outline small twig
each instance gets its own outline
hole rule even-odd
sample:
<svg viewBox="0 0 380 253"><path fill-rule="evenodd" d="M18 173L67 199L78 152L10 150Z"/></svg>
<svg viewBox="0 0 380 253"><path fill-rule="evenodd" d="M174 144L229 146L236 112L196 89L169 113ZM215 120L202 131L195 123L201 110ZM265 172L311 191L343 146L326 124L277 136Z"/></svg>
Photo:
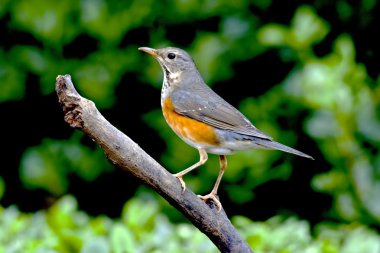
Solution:
<svg viewBox="0 0 380 253"><path fill-rule="evenodd" d="M117 167L129 172L144 183L152 188L162 196L172 205L185 215L197 228L211 239L221 252L252 252L249 246L242 238L233 226L223 210L219 212L213 204L207 205L188 189L183 194L179 180L173 176L152 158L134 142L108 122L100 113L93 102L80 96L74 87L70 75L57 76L56 87L57 96L65 114L64 119L69 125L82 131L86 134L102 148L110 161Z"/></svg>

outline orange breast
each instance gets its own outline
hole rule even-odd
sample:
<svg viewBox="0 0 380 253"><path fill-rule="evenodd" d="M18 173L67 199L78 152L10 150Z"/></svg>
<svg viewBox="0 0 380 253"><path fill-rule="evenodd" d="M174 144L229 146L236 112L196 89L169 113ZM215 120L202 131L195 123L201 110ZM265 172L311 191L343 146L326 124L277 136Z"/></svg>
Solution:
<svg viewBox="0 0 380 253"><path fill-rule="evenodd" d="M172 129L180 136L193 142L215 146L219 143L217 136L215 135L214 128L206 124L179 114L175 112L174 107L170 98L169 97L164 101L163 108L163 113L166 120Z"/></svg>

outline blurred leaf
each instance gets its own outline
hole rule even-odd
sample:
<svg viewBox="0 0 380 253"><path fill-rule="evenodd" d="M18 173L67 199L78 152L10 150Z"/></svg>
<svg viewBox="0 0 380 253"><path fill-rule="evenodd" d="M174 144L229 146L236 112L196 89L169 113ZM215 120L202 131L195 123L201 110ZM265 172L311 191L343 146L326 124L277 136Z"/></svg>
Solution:
<svg viewBox="0 0 380 253"><path fill-rule="evenodd" d="M272 1L270 0L253 0L250 2L255 5L262 9L266 9L271 5Z"/></svg>
<svg viewBox="0 0 380 253"><path fill-rule="evenodd" d="M156 202L148 196L148 199L135 199L128 201L124 208L122 214L123 212L122 218L125 223L133 230L131 231L137 230L137 231L144 227L144 230L151 230L153 226L155 215L158 211L158 207ZM145 206L142 210L141 206Z"/></svg>
<svg viewBox="0 0 380 253"><path fill-rule="evenodd" d="M45 52L35 47L27 46L15 46L10 53L11 56L19 65L35 74L43 74L47 69L53 63L51 59L50 60L50 56L45 50Z"/></svg>
<svg viewBox="0 0 380 253"><path fill-rule="evenodd" d="M112 4L110 2L99 0L94 1L85 0L80 3L81 21L85 29L91 34L97 37L107 43L111 43L115 44L119 42L126 31L139 25L140 25L149 20L148 18L152 15L153 5L154 1L150 0L146 0L140 1L134 0L121 2L113 1Z"/></svg>
<svg viewBox="0 0 380 253"><path fill-rule="evenodd" d="M12 63L7 60L5 56L3 51L0 50L0 78L2 81L0 85L0 102L4 102L10 100L16 100L20 99L24 96L25 90L25 86L24 84L25 80L25 76L23 72L18 70L16 66L12 65Z"/></svg>
<svg viewBox="0 0 380 253"><path fill-rule="evenodd" d="M64 192L67 187L67 182L64 178L64 171L59 169L55 166L54 161L50 159L51 155L45 150L31 149L26 151L22 160L20 168L21 178L25 185L32 188L37 187L41 187L47 190L56 194L60 194Z"/></svg>
<svg viewBox="0 0 380 253"><path fill-rule="evenodd" d="M226 187L225 187L229 196L229 198L234 200L234 202L238 204L245 203L252 200L253 196L252 190L248 188L240 185L230 185Z"/></svg>
<svg viewBox="0 0 380 253"><path fill-rule="evenodd" d="M17 27L33 34L42 41L55 46L64 44L72 40L74 36L78 33L78 26L74 25L74 19L71 19L71 15L78 5L77 1L47 2L43 0L19 0L21 1L16 1L11 5L12 23Z"/></svg>
<svg viewBox="0 0 380 253"><path fill-rule="evenodd" d="M33 147L25 151L22 158L20 168L20 175L21 179L26 186L32 188L41 188L47 190L56 195L60 195L66 191L69 183L68 180L69 173L75 173L85 180L90 181L96 178L102 172L110 169L111 167L104 158L103 152L98 148L94 150L79 144L81 135L75 134L70 140L64 141L57 141L49 139L45 139L39 146Z"/></svg>
<svg viewBox="0 0 380 253"><path fill-rule="evenodd" d="M304 67L296 71L289 77L285 84L286 91L293 96L298 98L315 110L307 122L307 130L313 137L318 139L326 158L333 163L333 171L326 174L317 176L313 181L315 187L320 190L327 191L336 196L335 207L337 215L348 220L360 219L367 220L378 220L379 207L376 203L380 202L373 192L378 192L378 180L372 180L373 166L368 158L368 154L360 140L356 138L355 132L359 131L367 137L372 142L378 139L376 128L380 123L374 112L374 101L369 94L365 67L355 62L355 50L352 40L346 35L342 35L334 42L334 51L323 59L305 59ZM360 212L363 207L371 215L371 219L365 214ZM352 187L355 191L351 192L346 190L342 193L342 189L348 189ZM343 161L344 157L352 162ZM343 175L347 172L349 176Z"/></svg>
<svg viewBox="0 0 380 253"><path fill-rule="evenodd" d="M112 230L110 236L111 236L112 248L112 252L119 253L129 252L133 252L133 250L137 247L133 244L135 239L132 233L123 226L121 225L115 225Z"/></svg>
<svg viewBox="0 0 380 253"><path fill-rule="evenodd" d="M67 228L69 229L74 227L75 226L74 217L74 212L76 212L77 208L77 202L75 198L71 196L66 196L62 198L61 198L59 202L58 202L54 205L47 211L49 212L48 219L49 225L53 228L58 229L58 230Z"/></svg>
<svg viewBox="0 0 380 253"><path fill-rule="evenodd" d="M108 243L104 237L98 237L96 238L92 238L92 240L88 241L85 242L80 252L83 253L109 253L111 252Z"/></svg>
<svg viewBox="0 0 380 253"><path fill-rule="evenodd" d="M341 192L337 193L334 202L335 211L336 211L341 219L346 220L357 220L360 216L360 214L358 206L355 200L353 195L348 191L344 191L346 192Z"/></svg>
<svg viewBox="0 0 380 253"><path fill-rule="evenodd" d="M14 207L0 209L0 244L6 252L19 252L23 251L40 252L166 252L182 252L184 248L190 252L202 252L209 253L218 252L216 248L205 235L190 224L169 222L167 218L157 210L149 215L140 216L143 222L140 226L136 223L127 223L100 217L92 217L77 210L76 200L70 196L65 196L53 205L48 212L39 212L32 215L21 213ZM294 218L274 217L264 222L254 222L245 217L237 216L232 218L232 222L254 250L259 253L269 252L290 253L312 252L321 253L345 253L360 252L377 253L380 248L380 237L378 233L364 226L356 224L349 224L341 225L333 223L325 223L318 225L315 231L311 233L309 224L305 221ZM145 194L138 194L140 199L134 198L127 203L124 212L128 216L130 211L134 212L134 208L142 210L147 207L156 206L157 202L150 196ZM105 228L104 233L94 229L95 222ZM148 228L144 222L144 216L149 218L151 222Z"/></svg>
<svg viewBox="0 0 380 253"><path fill-rule="evenodd" d="M313 8L309 6L300 6L297 10L291 22L291 26L289 28L279 24L269 24L261 28L258 33L258 39L261 44L268 46L288 46L299 51L301 57L304 50L309 51L311 46L321 41L327 34L329 30L329 24L317 16Z"/></svg>
<svg viewBox="0 0 380 253"><path fill-rule="evenodd" d="M337 1L337 9L336 7L339 16L340 16L341 19L345 21L352 17L353 13L353 9L351 5L348 2L344 1Z"/></svg>
<svg viewBox="0 0 380 253"><path fill-rule="evenodd" d="M312 182L313 188L317 190L318 191L322 191L332 193L337 193L345 190L349 187L348 182L349 182L347 176L346 178L346 174L341 171L340 172L336 170L332 170L326 173L320 174L314 177Z"/></svg>
<svg viewBox="0 0 380 253"><path fill-rule="evenodd" d="M371 9L373 9L376 5L378 2L378 0L365 0L361 2L362 7L363 5L363 10L366 11L371 11Z"/></svg>
<svg viewBox="0 0 380 253"><path fill-rule="evenodd" d="M245 17L233 16L228 16L223 20L222 27L223 31L223 35L230 39L235 39L244 38L244 37L247 33L251 27L252 23L251 25L250 20Z"/></svg>
<svg viewBox="0 0 380 253"><path fill-rule="evenodd" d="M343 131L340 127L339 123L332 113L331 111L325 110L316 110L307 123L308 132L315 138L322 138L337 137L343 133Z"/></svg>
<svg viewBox="0 0 380 253"><path fill-rule="evenodd" d="M137 61L135 53L136 49L130 50L115 50L99 51L89 56L85 62L79 61L77 63L77 68L73 74L73 78L75 78L78 89L90 99L94 101L99 108L106 108L112 106L115 101L115 87L119 84L121 76L125 72L127 68L134 68L133 66ZM131 85L127 83L123 83L123 85Z"/></svg>
<svg viewBox="0 0 380 253"><path fill-rule="evenodd" d="M227 61L222 60L223 53L227 50L224 39L220 37L209 34L200 34L196 40L196 44L194 45L194 49L192 55L196 59L197 65L203 77L206 82L212 82L216 79L223 79L231 76L231 70L226 62Z"/></svg>
<svg viewBox="0 0 380 253"><path fill-rule="evenodd" d="M282 46L286 45L286 42L288 34L288 29L284 26L277 24L268 24L260 29L258 33L258 41L262 44L266 46L273 46L271 47L278 46Z"/></svg>
<svg viewBox="0 0 380 253"><path fill-rule="evenodd" d="M380 132L377 130L380 129L380 120L376 113L376 105L378 109L378 104L371 96L370 92L366 89L362 89L357 95L357 104L356 108L361 111L356 116L356 123L358 127L358 131L371 141L380 142Z"/></svg>
<svg viewBox="0 0 380 253"><path fill-rule="evenodd" d="M295 48L306 48L322 40L327 34L329 30L329 26L327 22L323 20L318 16L316 14L313 8L309 6L300 6L297 10L292 20L291 31L291 38L289 38L288 43Z"/></svg>
<svg viewBox="0 0 380 253"><path fill-rule="evenodd" d="M377 222L380 222L380 194L379 196L380 188L380 182L374 176L374 172L373 168L367 159L363 158L357 158L356 162L352 165L353 185L358 196L360 203L362 203L367 212L371 214L371 216L377 220Z"/></svg>
<svg viewBox="0 0 380 253"><path fill-rule="evenodd" d="M8 10L9 6L11 2L11 0L0 0L0 17L2 17Z"/></svg>
<svg viewBox="0 0 380 253"><path fill-rule="evenodd" d="M374 231L362 226L353 224L345 225L321 224L317 228L318 239L322 241L330 241L330 243L340 246L340 250L335 252L347 253L360 252L377 253L380 249L380 238L378 234Z"/></svg>

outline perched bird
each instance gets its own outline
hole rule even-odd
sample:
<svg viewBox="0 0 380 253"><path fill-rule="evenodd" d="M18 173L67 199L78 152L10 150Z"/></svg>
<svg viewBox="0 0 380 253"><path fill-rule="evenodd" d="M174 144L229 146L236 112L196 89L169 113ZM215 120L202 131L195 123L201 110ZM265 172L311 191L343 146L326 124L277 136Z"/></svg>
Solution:
<svg viewBox="0 0 380 253"><path fill-rule="evenodd" d="M183 50L174 47L170 47L159 49L154 49L146 47L141 47L138 49L154 57L160 65L164 73L164 77L161 95L161 104L164 116L167 122L174 132L184 141L188 144L198 149L200 157L200 161L173 176L178 178L184 191L186 187L185 183L182 178L187 173L203 164L207 161L208 157L207 153L219 155L220 161L220 171L213 189L210 193L204 196L197 195L205 201L212 199L215 203L219 210L221 210L221 204L217 197L217 190L224 172L227 167L227 161L226 156L234 153L238 151L257 148L280 150L300 156L313 159L311 156L289 147L274 141L272 138L255 127L244 115L218 95L210 88L204 82L191 56Z"/></svg>

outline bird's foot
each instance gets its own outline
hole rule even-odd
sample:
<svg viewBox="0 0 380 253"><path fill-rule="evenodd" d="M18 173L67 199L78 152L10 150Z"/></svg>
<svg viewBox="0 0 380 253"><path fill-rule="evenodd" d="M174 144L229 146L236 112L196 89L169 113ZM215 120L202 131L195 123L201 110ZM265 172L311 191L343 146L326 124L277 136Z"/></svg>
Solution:
<svg viewBox="0 0 380 253"><path fill-rule="evenodd" d="M208 194L203 196L201 195L199 195L197 196L206 202L210 199L212 199L213 200L215 205L217 206L218 210L218 212L220 212L222 208L222 206L220 202L215 193L212 192Z"/></svg>
<svg viewBox="0 0 380 253"><path fill-rule="evenodd" d="M177 178L180 182L182 187L182 193L184 193L186 189L186 185L183 179L182 180L182 175L178 175L178 172L177 174L173 174L173 176Z"/></svg>

